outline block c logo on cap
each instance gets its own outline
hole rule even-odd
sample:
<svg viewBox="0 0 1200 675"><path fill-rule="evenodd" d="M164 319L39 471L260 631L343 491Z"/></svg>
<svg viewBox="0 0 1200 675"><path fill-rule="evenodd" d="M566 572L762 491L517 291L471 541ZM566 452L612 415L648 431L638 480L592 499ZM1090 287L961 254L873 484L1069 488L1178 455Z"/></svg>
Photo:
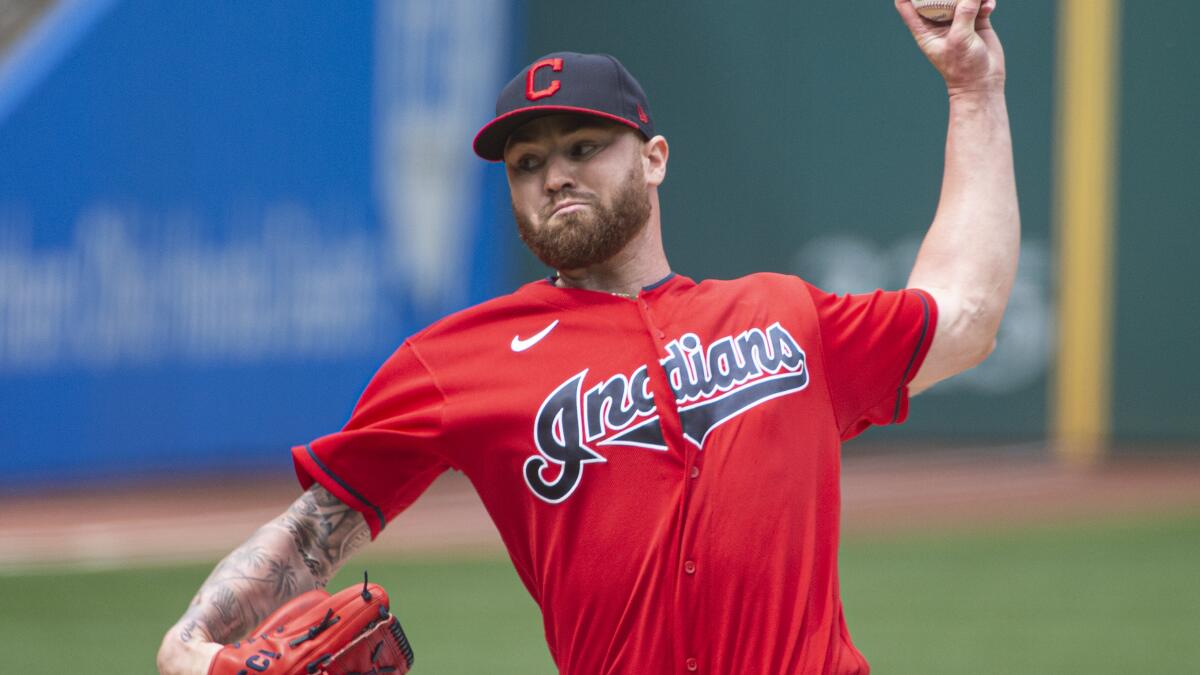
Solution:
<svg viewBox="0 0 1200 675"><path fill-rule="evenodd" d="M551 81L550 85L543 89L535 90L535 77L538 70L545 67L549 67L555 72L561 72L563 67L563 58L552 58L542 60L535 63L530 67L527 74L526 89L526 96L528 100L533 101L543 98L553 96L561 87L561 81L556 79Z"/></svg>

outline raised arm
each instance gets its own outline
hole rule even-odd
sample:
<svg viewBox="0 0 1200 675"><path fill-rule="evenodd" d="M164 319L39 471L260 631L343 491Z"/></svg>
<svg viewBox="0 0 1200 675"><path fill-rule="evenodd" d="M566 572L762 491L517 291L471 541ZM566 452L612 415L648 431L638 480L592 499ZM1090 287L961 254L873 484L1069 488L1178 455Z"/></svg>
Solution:
<svg viewBox="0 0 1200 675"><path fill-rule="evenodd" d="M950 108L943 181L938 209L907 282L909 287L927 290L939 304L937 331L927 356L909 388L913 394L982 362L992 350L1015 277L1019 248L1020 226L1011 137L1004 91L1006 74L1003 50L989 20L996 0L960 0L953 23L940 25L922 20L909 0L895 0L896 7L921 49L947 82Z"/></svg>
<svg viewBox="0 0 1200 675"><path fill-rule="evenodd" d="M345 560L369 541L369 528L363 517L320 486L314 485L293 503L287 511L258 530L244 543L219 563L198 591L185 614L165 635L158 654L158 669L164 675L205 675L213 657L223 644L240 639L275 609L300 593L325 586Z"/></svg>

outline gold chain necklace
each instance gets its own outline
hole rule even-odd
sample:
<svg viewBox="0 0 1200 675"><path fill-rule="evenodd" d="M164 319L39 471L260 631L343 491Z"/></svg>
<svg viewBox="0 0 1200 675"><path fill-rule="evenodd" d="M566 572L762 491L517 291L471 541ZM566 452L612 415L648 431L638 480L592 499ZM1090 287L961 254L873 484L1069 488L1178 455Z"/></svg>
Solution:
<svg viewBox="0 0 1200 675"><path fill-rule="evenodd" d="M633 301L637 300L636 294L632 294L616 291L608 291L611 295L624 298ZM553 283L557 286L562 277L555 276L553 279ZM568 286L562 286L565 287L570 287Z"/></svg>

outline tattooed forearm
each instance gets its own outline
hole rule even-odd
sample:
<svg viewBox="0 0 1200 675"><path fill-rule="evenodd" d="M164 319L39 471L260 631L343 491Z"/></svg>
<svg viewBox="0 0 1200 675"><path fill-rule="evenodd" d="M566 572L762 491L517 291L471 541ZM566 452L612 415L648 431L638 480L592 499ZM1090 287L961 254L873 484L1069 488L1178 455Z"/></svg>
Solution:
<svg viewBox="0 0 1200 675"><path fill-rule="evenodd" d="M207 641L224 643L239 639L277 607L302 592L325 586L343 562L369 540L369 529L363 517L320 486L314 486L303 495L282 515L258 530L241 546L219 563L193 599L191 605L179 623L179 640L189 642L198 637Z"/></svg>
<svg viewBox="0 0 1200 675"><path fill-rule="evenodd" d="M291 537L297 551L301 553L302 562L318 585L325 586L335 571L350 554L365 544L369 537L369 531L361 515L323 489L313 492L313 499L297 501L289 511L281 517L280 523Z"/></svg>

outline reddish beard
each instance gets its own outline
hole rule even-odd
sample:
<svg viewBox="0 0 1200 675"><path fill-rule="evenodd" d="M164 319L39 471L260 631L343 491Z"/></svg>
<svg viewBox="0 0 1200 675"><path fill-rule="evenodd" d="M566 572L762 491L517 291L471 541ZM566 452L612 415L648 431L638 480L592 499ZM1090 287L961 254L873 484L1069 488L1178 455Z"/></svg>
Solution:
<svg viewBox="0 0 1200 675"><path fill-rule="evenodd" d="M532 218L524 216L512 205L521 240L546 265L556 270L580 269L605 262L619 252L646 226L651 210L649 195L645 186L643 174L637 166L625 179L615 193L611 205L607 206L595 200L586 200L571 192L562 194L556 204L568 200L586 202L588 207L560 215L553 224L549 224L555 206L551 206L540 225L535 225Z"/></svg>

